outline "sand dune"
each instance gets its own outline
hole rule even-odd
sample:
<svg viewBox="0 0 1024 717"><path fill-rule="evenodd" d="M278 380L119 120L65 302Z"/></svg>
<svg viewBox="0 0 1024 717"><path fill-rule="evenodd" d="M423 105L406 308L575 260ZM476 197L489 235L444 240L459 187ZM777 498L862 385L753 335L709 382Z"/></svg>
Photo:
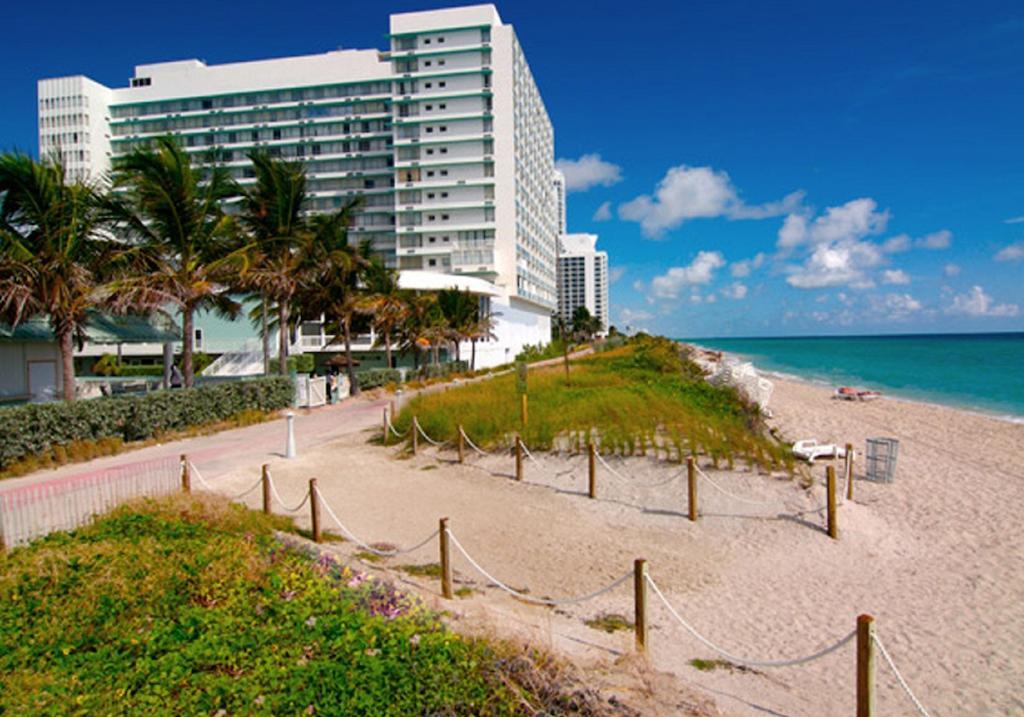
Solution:
<svg viewBox="0 0 1024 717"><path fill-rule="evenodd" d="M823 387L779 379L772 403L775 425L788 437L853 443L862 451L866 436L891 436L901 440L899 467L892 485L856 481L856 499L840 508L840 539L832 542L822 531L823 490L742 470L707 472L739 502L701 481L702 518L695 524L685 519L685 482L677 476L680 467L649 459L611 460L609 464L625 481L600 468L600 501L586 499L583 459L538 456L539 466L527 461L527 485L507 479L513 464L509 456L473 457L471 466L450 465L451 453L429 452L410 460L398 460L393 450L367 445L365 433L355 433L272 468L286 502L301 496L305 479L317 475L324 494L353 531L369 540L410 546L426 536L445 515L468 551L498 578L535 596L556 597L588 593L628 571L637 556L648 559L651 573L679 612L708 638L740 656L773 659L808 654L850 631L859 612L874 614L880 635L931 715L1024 715L1019 686L1024 684L1024 530L1016 512L1024 503L1024 426L936 406L889 400L867 403L834 402ZM591 603L554 609L525 605L499 593L458 555L454 561L458 581L480 592L450 604L436 599L437 582L417 579L422 592L470 628L527 636L580 661L599 683L628 697L652 714L834 715L853 713L855 663L852 645L808 665L778 669L697 671L688 661L716 655L684 632L661 607L652 608L650 665L671 677L637 671L633 662L615 662L632 650L630 633L605 634L586 627L582 621L605 612L631 613L632 595L629 583ZM879 715L914 714L914 709L885 667L878 665ZM225 491L247 487L256 468L217 477ZM436 561L436 548L430 543L412 555L387 561L383 565ZM820 483L825 469L817 465L812 474Z"/></svg>

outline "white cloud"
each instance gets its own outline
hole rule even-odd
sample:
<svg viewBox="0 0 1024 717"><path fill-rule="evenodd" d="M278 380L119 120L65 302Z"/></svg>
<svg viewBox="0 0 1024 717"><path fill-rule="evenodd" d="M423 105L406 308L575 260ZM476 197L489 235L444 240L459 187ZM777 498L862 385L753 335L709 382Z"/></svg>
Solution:
<svg viewBox="0 0 1024 717"><path fill-rule="evenodd" d="M906 234L899 234L888 239L880 245L885 253L898 253L907 251L913 248L936 250L949 248L953 232L943 229L915 239Z"/></svg>
<svg viewBox="0 0 1024 717"><path fill-rule="evenodd" d="M745 278L758 269L764 264L766 257L764 253L759 253L752 258L732 263L730 269L731 275L735 278Z"/></svg>
<svg viewBox="0 0 1024 717"><path fill-rule="evenodd" d="M618 165L602 160L598 153L586 154L575 160L567 159L558 159L555 164L557 169L565 175L566 192L585 191L595 186L610 186L622 181L621 169Z"/></svg>
<svg viewBox="0 0 1024 717"><path fill-rule="evenodd" d="M598 207L591 220L599 222L602 221L607 221L612 219L611 205L611 201L606 201Z"/></svg>
<svg viewBox="0 0 1024 717"><path fill-rule="evenodd" d="M714 170L710 167L694 167L680 165L669 169L657 186L653 195L641 195L619 206L618 212L621 219L640 223L646 236L657 237L691 219L722 217L732 219L761 219L793 212L799 207L803 197L803 192L794 192L779 201L760 205L748 205L743 202L727 173Z"/></svg>
<svg viewBox="0 0 1024 717"><path fill-rule="evenodd" d="M1008 224L1013 224L1024 223L1024 215L1020 216L1009 218L1004 221Z"/></svg>
<svg viewBox="0 0 1024 717"><path fill-rule="evenodd" d="M915 247L933 250L939 250L948 248L951 244L952 234L949 230L941 230L917 239L913 242Z"/></svg>
<svg viewBox="0 0 1024 717"><path fill-rule="evenodd" d="M889 220L889 210L878 211L876 202L870 198L859 198L837 207L830 207L821 215L812 220L806 213L796 213L788 215L779 233L778 246L780 250L787 251L804 244L817 245L856 240L883 232Z"/></svg>
<svg viewBox="0 0 1024 717"><path fill-rule="evenodd" d="M883 261L883 254L878 246L870 242L843 240L818 245L802 265L788 268L789 274L786 280L793 287L803 289L813 289L826 287L848 285L856 289L869 288L875 284L866 274L866 270L875 267Z"/></svg>
<svg viewBox="0 0 1024 717"><path fill-rule="evenodd" d="M921 310L924 306L919 301L909 294L905 293L901 294L890 293L882 297L873 297L871 303L874 311L890 320L899 321L907 318L912 314Z"/></svg>
<svg viewBox="0 0 1024 717"><path fill-rule="evenodd" d="M1024 241L1020 241L1009 245L1000 250L994 257L995 261L1006 262L1010 262L1024 260Z"/></svg>
<svg viewBox="0 0 1024 717"><path fill-rule="evenodd" d="M911 238L906 234L901 234L885 240L882 245L882 250L887 253L898 253L907 251L911 248L912 242Z"/></svg>
<svg viewBox="0 0 1024 717"><path fill-rule="evenodd" d="M640 324L650 321L653 317L649 312L642 310L636 310L625 307L618 310L619 323L629 326Z"/></svg>
<svg viewBox="0 0 1024 717"><path fill-rule="evenodd" d="M908 274L902 270L885 270L882 274L882 284L899 285L909 284L911 280Z"/></svg>
<svg viewBox="0 0 1024 717"><path fill-rule="evenodd" d="M957 314L978 317L1016 317L1019 313L1019 306L1015 304L994 304L992 298L984 292L981 286L975 284L967 294L960 294L955 296L951 305L946 308L946 314Z"/></svg>
<svg viewBox="0 0 1024 717"><path fill-rule="evenodd" d="M909 237L897 236L880 245L866 238L884 232L889 220L889 210L879 210L876 202L870 198L858 198L842 205L828 208L818 216L805 212L788 215L779 233L777 243L781 257L804 251L802 263L786 267L787 283L796 288L813 289L834 286L848 286L858 289L869 288L875 285L867 272L885 262L887 253L904 250L910 242Z"/></svg>
<svg viewBox="0 0 1024 717"><path fill-rule="evenodd" d="M626 269L623 267L616 267L618 266L609 268L609 284L613 284L620 280L626 273Z"/></svg>
<svg viewBox="0 0 1024 717"><path fill-rule="evenodd" d="M725 265L725 260L720 252L701 251L688 266L678 267L672 267L664 274L654 277L651 282L650 288L652 297L659 299L677 299L683 288L710 283L714 276L715 271ZM697 301L701 300L698 295Z"/></svg>
<svg viewBox="0 0 1024 717"><path fill-rule="evenodd" d="M732 284L721 291L723 297L735 300L742 300L748 295L748 287L744 284L740 282L733 282Z"/></svg>
<svg viewBox="0 0 1024 717"><path fill-rule="evenodd" d="M947 277L954 277L960 274L961 269L960 266L954 263L947 263L943 269L943 274Z"/></svg>

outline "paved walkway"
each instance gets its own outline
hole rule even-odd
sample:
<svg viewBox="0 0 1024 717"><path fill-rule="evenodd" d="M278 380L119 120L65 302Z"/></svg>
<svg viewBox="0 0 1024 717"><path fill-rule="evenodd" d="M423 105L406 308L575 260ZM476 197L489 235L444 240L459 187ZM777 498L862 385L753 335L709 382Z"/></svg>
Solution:
<svg viewBox="0 0 1024 717"><path fill-rule="evenodd" d="M66 483L97 475L115 468L121 468L159 459L176 457L185 452L205 478L211 479L243 467L262 464L275 457L283 456L286 443L287 423L282 413L280 418L254 425L191 438L176 440L82 463L66 465L54 470L38 471L29 475L0 481L0 493L31 485ZM333 405L310 410L295 410L295 429L298 454L345 435L366 430L380 425L382 408L386 405L386 401L356 398Z"/></svg>

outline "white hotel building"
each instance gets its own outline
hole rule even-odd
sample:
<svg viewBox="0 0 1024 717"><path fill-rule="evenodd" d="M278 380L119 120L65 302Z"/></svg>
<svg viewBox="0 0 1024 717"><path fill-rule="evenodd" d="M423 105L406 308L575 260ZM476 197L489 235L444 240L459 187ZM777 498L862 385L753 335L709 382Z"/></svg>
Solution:
<svg viewBox="0 0 1024 717"><path fill-rule="evenodd" d="M561 319L568 324L572 323L573 314L578 307L585 307L591 315L601 320L601 333L607 333L609 327L608 278L608 253L595 249L599 237L591 233L563 234L560 238L560 253L558 258L559 290L558 312Z"/></svg>
<svg viewBox="0 0 1024 717"><path fill-rule="evenodd" d="M389 264L405 272L404 285L438 285L439 277L426 277L418 272L444 273L441 284L469 287L489 299L496 317L496 340L477 347L477 361L482 366L508 361L526 344L546 343L550 337L550 317L557 304L556 280L558 217L553 185L554 143L552 124L513 28L502 22L494 5L477 6L391 15L389 50L341 50L315 55L210 66L196 59L137 66L128 87L110 88L82 76L41 80L38 87L40 152L62 151L73 177L100 177L121 155L157 136L172 134L201 159L214 150L242 185L253 180L245 154L256 148L306 164L313 210L330 211L357 193L365 199L353 229L356 239L367 238ZM317 326L306 326L298 344L305 350L323 350L325 339Z"/></svg>

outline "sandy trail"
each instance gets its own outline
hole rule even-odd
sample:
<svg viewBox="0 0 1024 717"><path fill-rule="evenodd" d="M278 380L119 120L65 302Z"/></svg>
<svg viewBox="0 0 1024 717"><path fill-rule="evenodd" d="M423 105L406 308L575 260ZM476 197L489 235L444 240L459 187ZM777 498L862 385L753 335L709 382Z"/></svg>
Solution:
<svg viewBox="0 0 1024 717"><path fill-rule="evenodd" d="M774 660L811 653L852 630L858 613L873 613L880 634L912 687L934 716L1024 714L1019 688L1024 682L1024 530L1012 511L1023 503L1024 427L942 407L888 400L867 404L834 402L823 387L779 380L772 405L777 426L789 437L854 443L861 451L867 436L894 436L902 441L896 482L884 485L857 480L855 501L840 508L840 540L832 541L823 533L823 490L745 471L706 471L726 490L756 504L733 499L701 481L701 520L686 520L685 483L678 466L649 459L609 460L626 481L599 467L599 501L586 499L585 458L541 456L526 465L526 484L512 481L513 460L507 455L470 458L471 465L452 465L454 453L431 450L410 460L366 442L370 434L355 428L291 461L273 458L272 471L285 503L298 503L309 477L317 477L323 494L351 530L366 541L412 546L436 529L439 517L449 516L453 532L474 558L501 580L532 595L556 598L590 593L631 570L634 558L647 558L652 576L678 611L708 638L737 655ZM708 695L725 715L824 715L853 713L855 664L852 644L816 662L796 667L755 671L697 671L688 661L716 656L682 630L652 596L650 647L652 667L674 677L645 676L655 694L643 703L650 713L678 714L701 701L694 693ZM631 582L590 603L553 608L525 605L490 587L457 552L453 558L458 584L476 588L468 599L438 603L472 628L526 636L576 659L606 687L621 678L623 694L641 699L630 663L615 664L632 650L632 633L605 634L582 623L607 611L632 616ZM915 713L886 667L878 665L879 714ZM241 491L259 474L255 457L252 466L215 474L214 483L226 493ZM413 554L384 561L381 566L437 562L437 547L433 540ZM437 581L414 579L424 593L437 595ZM347 543L337 549L351 555L357 548ZM823 463L813 470L822 479Z"/></svg>

